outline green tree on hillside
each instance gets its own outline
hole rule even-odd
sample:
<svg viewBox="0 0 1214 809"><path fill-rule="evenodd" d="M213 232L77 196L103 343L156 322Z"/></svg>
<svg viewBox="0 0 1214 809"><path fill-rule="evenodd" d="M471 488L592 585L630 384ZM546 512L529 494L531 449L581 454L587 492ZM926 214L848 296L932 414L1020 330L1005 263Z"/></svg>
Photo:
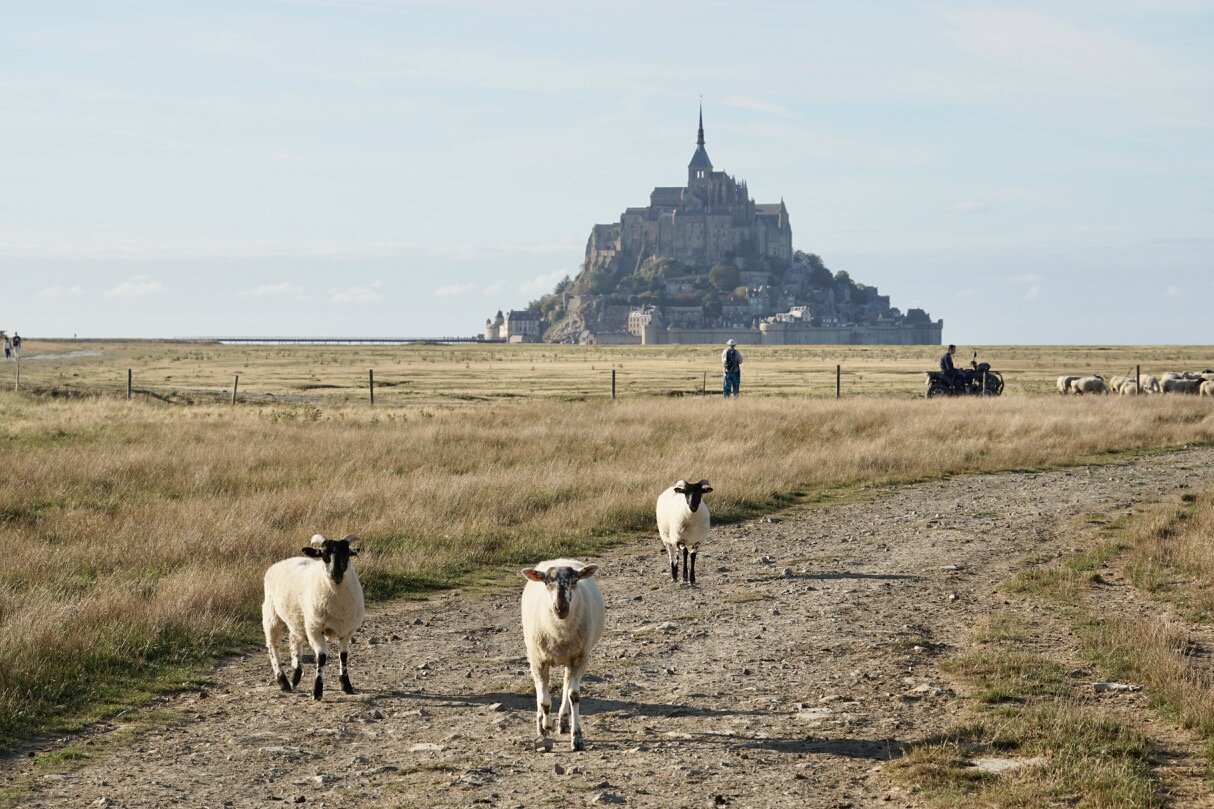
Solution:
<svg viewBox="0 0 1214 809"><path fill-rule="evenodd" d="M716 264L709 271L709 279L712 284L717 290L724 291L730 290L738 286L740 282L740 274L736 267L726 264Z"/></svg>
<svg viewBox="0 0 1214 809"><path fill-rule="evenodd" d="M794 262L808 269L808 277L811 284L816 287L825 288L833 286L834 282L834 276L818 255L799 251L794 254Z"/></svg>

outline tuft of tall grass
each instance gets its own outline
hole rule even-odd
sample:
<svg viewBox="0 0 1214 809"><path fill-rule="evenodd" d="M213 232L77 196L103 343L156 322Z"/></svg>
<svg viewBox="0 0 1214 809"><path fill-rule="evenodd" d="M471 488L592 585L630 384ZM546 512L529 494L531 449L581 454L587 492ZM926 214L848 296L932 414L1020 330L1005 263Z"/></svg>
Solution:
<svg viewBox="0 0 1214 809"><path fill-rule="evenodd" d="M1214 548L1209 541L1214 532L1214 492L1188 493L1177 502L1159 504L1141 513L1124 528L1124 538L1132 547L1121 562L1133 584L1146 594L1173 604L1184 621L1163 614L1150 617L1119 616L1114 618L1101 614L1087 614L1077 623L1092 658L1111 675L1142 684L1157 705L1184 727L1195 731L1206 743L1207 770L1214 778L1214 672L1209 663L1209 640L1196 635L1188 622L1207 625L1214 614Z"/></svg>
<svg viewBox="0 0 1214 809"><path fill-rule="evenodd" d="M614 402L508 402L444 412L425 408L167 407L159 403L105 399L62 400L2 394L0 398L0 438L6 484L0 487L0 537L6 556L0 571L0 737L8 738L95 704L106 687L163 667L204 659L254 636L262 572L272 561L295 554L313 533L360 533L368 542L358 568L370 594L387 598L449 584L485 567L511 565L563 554L587 554L623 537L651 533L655 495L679 477L707 477L714 483L713 508L717 521L736 520L823 490L917 480L945 474L1047 466L1214 439L1214 410L1192 399L923 401L664 398Z"/></svg>
<svg viewBox="0 0 1214 809"><path fill-rule="evenodd" d="M1214 613L1214 549L1209 540L1214 531L1214 492L1189 493L1177 500L1140 506L1136 514L1104 526L1104 541L1090 549L1048 565L1025 568L1006 585L1010 591L1063 603L1063 614L1073 626L1086 654L1105 677L1139 683L1151 697L1152 704L1182 727L1194 731L1205 743L1207 780L1214 780L1214 672L1208 663L1209 640L1191 624L1208 624ZM1118 565L1138 590L1149 598L1173 604L1182 621L1167 612L1145 618L1134 614L1110 614L1092 588L1092 571L1107 564Z"/></svg>
<svg viewBox="0 0 1214 809"><path fill-rule="evenodd" d="M944 661L942 668L954 676L972 700L975 718L935 738L911 746L893 765L894 776L924 790L924 796L934 805L946 807L996 806L1003 807L1030 807L1049 805L1093 807L1156 807L1163 803L1153 776L1150 739L1128 725L1101 714L1098 707L1076 697L1074 682L1054 660L1024 649L1026 639L1038 634L1036 626L1010 613L996 613L974 631L975 648ZM997 775L973 766L976 760L985 758L1008 759L1021 765Z"/></svg>
<svg viewBox="0 0 1214 809"><path fill-rule="evenodd" d="M1149 739L1123 723L1102 716L1077 702L1064 701L1047 705L1034 705L1005 716L988 716L912 747L892 765L895 777L919 787L931 805L961 809L978 806L1007 807L1073 806L1088 809L1128 808L1153 809L1164 804L1151 772L1151 748ZM996 775L973 766L974 760L983 758L1010 759L1023 762L1025 766Z"/></svg>

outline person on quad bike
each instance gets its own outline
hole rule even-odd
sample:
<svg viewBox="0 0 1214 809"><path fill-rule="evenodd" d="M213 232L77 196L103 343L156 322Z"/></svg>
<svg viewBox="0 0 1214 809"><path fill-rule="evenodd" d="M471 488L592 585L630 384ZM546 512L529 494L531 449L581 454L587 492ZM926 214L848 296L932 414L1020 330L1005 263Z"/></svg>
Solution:
<svg viewBox="0 0 1214 809"><path fill-rule="evenodd" d="M971 373L964 369L959 369L954 366L953 357L956 351L956 345L950 344L940 360L940 369L942 374L949 383L955 386L959 383L962 385L968 384L971 378Z"/></svg>

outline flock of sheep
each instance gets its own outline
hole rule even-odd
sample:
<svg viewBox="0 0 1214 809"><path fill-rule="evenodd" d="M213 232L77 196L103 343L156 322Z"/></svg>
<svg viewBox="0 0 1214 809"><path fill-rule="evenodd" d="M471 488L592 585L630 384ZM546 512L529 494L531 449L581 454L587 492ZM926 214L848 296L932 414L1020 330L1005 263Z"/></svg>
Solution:
<svg viewBox="0 0 1214 809"><path fill-rule="evenodd" d="M1065 375L1057 378L1057 391L1062 394L1101 394L1114 393L1125 395L1164 393L1181 393L1214 397L1214 371L1206 370L1201 372L1165 372L1159 378L1149 374L1142 374L1137 379L1133 376L1113 376L1106 378L1100 375Z"/></svg>
<svg viewBox="0 0 1214 809"><path fill-rule="evenodd" d="M353 693L348 667L349 642L364 620L364 593L350 559L358 555L356 534L335 541L317 533L300 556L277 562L267 570L264 579L263 625L272 671L281 690L291 692L302 680L301 654L305 640L315 654L316 672L312 693L313 700L322 700L329 642L338 647L340 684L344 693ZM592 651L602 636L605 623L604 599L594 579L598 566L571 559L552 559L521 571L526 580L521 597L521 617L525 646L536 691L536 732L548 746L547 735L559 725L560 733L570 732L572 751L584 750L580 716L580 684ZM656 514L661 540L668 554L672 581L679 582L679 553L682 557L683 582L694 586L696 553L710 532L710 512L701 499L712 490L705 478L693 484L681 479L657 498ZM556 723L552 721L548 677L552 667L565 667L562 699ZM290 673L281 665L276 648L286 632L292 660Z"/></svg>
<svg viewBox="0 0 1214 809"><path fill-rule="evenodd" d="M358 555L356 534L334 541L317 533L300 556L277 562L266 571L263 623L272 671L282 691L291 692L302 680L301 654L305 640L315 655L316 673L312 691L313 700L322 700L329 642L338 645L340 685L344 693L353 693L348 667L349 642L364 620L364 595L350 559ZM523 634L537 699L536 733L544 739L559 723L560 733L570 732L572 750L584 750L580 716L580 684L592 651L602 636L605 620L604 600L594 578L598 566L564 558L544 561L521 572L526 579L520 604ZM702 497L713 490L704 478L694 484L682 479L659 495L655 509L659 533L668 556L672 581L678 583L681 553L683 583L694 586L696 554L710 532L710 515ZM1061 394L1189 393L1214 397L1214 371L1133 376L1069 375L1058 377L1057 388ZM556 722L552 720L548 678L552 667L565 667L562 699ZM277 647L286 632L292 660L290 673L280 664Z"/></svg>

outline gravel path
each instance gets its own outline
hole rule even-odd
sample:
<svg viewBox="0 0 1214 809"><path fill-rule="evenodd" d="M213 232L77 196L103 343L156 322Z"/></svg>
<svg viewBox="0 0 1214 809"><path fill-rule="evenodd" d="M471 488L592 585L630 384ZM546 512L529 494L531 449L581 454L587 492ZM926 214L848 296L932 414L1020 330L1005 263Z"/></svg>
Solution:
<svg viewBox="0 0 1214 809"><path fill-rule="evenodd" d="M107 744L107 727L88 733L89 743L104 750L63 775L40 775L25 755L4 760L0 785L31 784L28 807L253 807L293 803L325 807L611 805L682 807L918 806L918 799L892 785L882 768L901 748L949 727L963 707L936 666L941 655L965 642L977 621L1006 602L996 588L1028 554L1071 549L1076 516L1121 513L1135 503L1161 500L1187 489L1214 488L1214 449L1196 449L1118 464L1053 472L982 475L868 492L864 502L798 510L743 524L716 528L700 559L696 589L672 585L658 540L635 542L597 558L609 625L582 686L586 752L572 753L563 735L550 753L534 746L534 700L519 629L518 595L523 579L498 592L444 595L377 608L358 637L350 658L356 695L343 695L332 676L324 702L315 705L306 689L284 696L273 683L263 651L223 665L206 693L189 693L162 700L167 721L120 744Z"/></svg>

